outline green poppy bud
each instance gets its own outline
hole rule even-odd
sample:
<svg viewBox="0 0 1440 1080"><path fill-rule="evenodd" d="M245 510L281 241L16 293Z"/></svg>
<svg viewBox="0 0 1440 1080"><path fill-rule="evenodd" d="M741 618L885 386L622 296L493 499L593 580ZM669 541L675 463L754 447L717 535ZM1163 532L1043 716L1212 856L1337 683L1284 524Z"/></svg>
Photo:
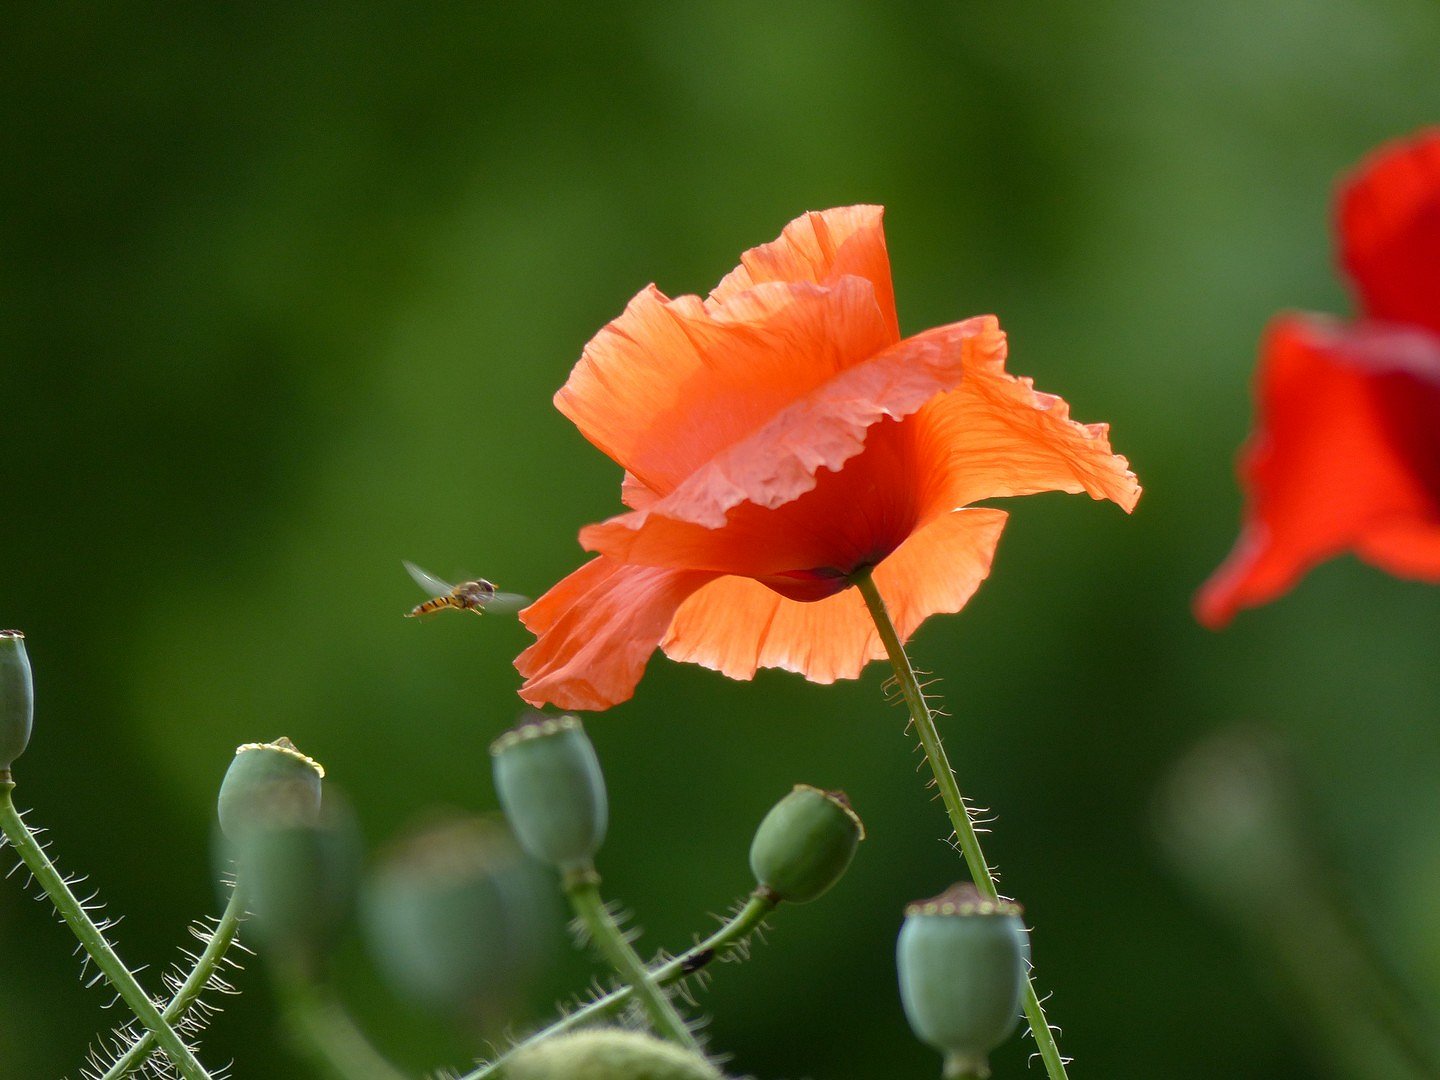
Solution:
<svg viewBox="0 0 1440 1080"><path fill-rule="evenodd" d="M500 1012L521 989L548 945L554 888L539 880L540 870L524 856L501 823L479 818L461 818L438 823L411 834L385 857L366 883L362 905L367 940L381 970L401 993L424 1004L471 1017Z"/></svg>
<svg viewBox="0 0 1440 1080"><path fill-rule="evenodd" d="M221 829L231 841L237 840L246 827L258 821L280 816L293 820L317 820L321 803L321 782L326 772L319 763L300 752L289 739L282 737L270 743L250 743L238 747L221 785L218 800L218 813Z"/></svg>
<svg viewBox="0 0 1440 1080"><path fill-rule="evenodd" d="M24 642L24 634L17 630L0 630L0 779L7 779L11 765L25 751L30 738L33 721L33 682L31 668Z"/></svg>
<svg viewBox="0 0 1440 1080"><path fill-rule="evenodd" d="M1019 1020L1028 962L1028 941L1019 906L1011 901L985 899L971 883L957 884L938 897L908 905L896 949L903 1009L916 1035L945 1055L945 1078L988 1078L988 1054L1014 1031Z"/></svg>
<svg viewBox="0 0 1440 1080"><path fill-rule="evenodd" d="M776 899L792 903L804 903L820 897L841 878L853 859L859 841L864 838L864 826L843 792L829 792L804 784L798 785L769 811L757 830L750 850L750 867L760 887Z"/></svg>
<svg viewBox="0 0 1440 1080"><path fill-rule="evenodd" d="M257 937L276 959L290 965L311 965L330 950L352 909L361 859L358 829L348 805L329 790L317 814L302 802L272 805L260 818L246 821L231 845Z"/></svg>
<svg viewBox="0 0 1440 1080"><path fill-rule="evenodd" d="M722 1074L702 1056L641 1032L616 1029L595 1029L551 1037L518 1051L506 1062L505 1073L507 1080L724 1080Z"/></svg>
<svg viewBox="0 0 1440 1080"><path fill-rule="evenodd" d="M594 749L578 718L568 715L557 718L536 715L498 738L491 747L497 793L503 810L522 847L534 857L564 872L589 870L606 832L608 809L604 779Z"/></svg>

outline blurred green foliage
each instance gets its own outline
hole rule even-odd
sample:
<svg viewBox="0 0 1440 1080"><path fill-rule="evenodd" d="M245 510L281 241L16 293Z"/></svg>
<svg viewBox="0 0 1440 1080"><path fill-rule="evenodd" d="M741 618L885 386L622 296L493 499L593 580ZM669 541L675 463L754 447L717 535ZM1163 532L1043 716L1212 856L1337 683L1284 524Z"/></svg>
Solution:
<svg viewBox="0 0 1440 1080"><path fill-rule="evenodd" d="M800 211L862 200L885 203L898 300L907 331L993 310L1011 333L1012 368L1068 399L1081 420L1107 420L1149 490L1133 519L1077 496L1019 501L992 577L963 616L934 620L916 638L916 662L946 677L950 746L967 793L999 814L988 849L1034 924L1037 971L1081 1077L1282 1079L1323 1075L1251 957L1167 873L1152 841L1152 793L1171 762L1204 733L1242 719L1274 727L1292 745L1325 812L1312 823L1365 896L1380 946L1421 995L1440 995L1439 593L1342 561L1321 568L1292 596L1214 637L1191 622L1188 595L1231 544L1239 504L1230 462L1249 424L1248 382L1258 331L1277 308L1347 309L1327 231L1332 180L1375 144L1440 118L1440 11L1431 1L816 4L460 5L40 5L9 8L0 37L0 536L0 622L26 630L39 696L35 739L16 777L63 863L103 889L131 963L168 963L191 915L215 908L207 852L216 789L236 743L289 734L349 791L374 846L435 804L493 809L486 744L520 712L510 660L529 638L511 619L399 618L418 598L400 559L536 594L581 561L575 530L616 510L619 474L548 403L588 337L650 279L669 292L702 291ZM720 971L703 1003L735 1072L826 1080L936 1075L936 1060L905 1029L892 966L902 905L960 876L876 671L829 689L771 672L746 685L657 658L634 701L588 723L612 788L613 825L600 868L658 946L678 946L749 884L744 855L755 823L796 780L848 790L871 832L846 880L816 905L783 913L750 965ZM65 933L11 881L0 898L0 1074L73 1075L106 995L80 986ZM381 1044L410 1068L462 1062L483 1045L394 1001L350 945L343 991ZM206 1045L240 1077L307 1075L277 1038L263 973L251 970ZM570 956L538 991L523 1027L592 970ZM1017 1040L996 1055L997 1076L1021 1076L1028 1047Z"/></svg>

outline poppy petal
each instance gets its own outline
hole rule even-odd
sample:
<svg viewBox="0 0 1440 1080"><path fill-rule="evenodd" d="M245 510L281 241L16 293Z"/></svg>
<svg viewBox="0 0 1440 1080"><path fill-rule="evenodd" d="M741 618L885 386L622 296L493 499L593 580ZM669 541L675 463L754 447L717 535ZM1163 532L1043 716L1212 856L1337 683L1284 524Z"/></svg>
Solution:
<svg viewBox="0 0 1440 1080"><path fill-rule="evenodd" d="M783 507L816 488L820 471L835 472L865 449L868 432L879 423L913 415L938 394L957 385L968 372L1001 361L1005 338L993 316L983 316L918 334L835 376L812 394L781 412L772 422L715 457L652 505L581 530L581 546L631 563L699 567L755 577L814 565L839 565L831 550L846 528L831 513L818 523L811 514L795 514L794 530L784 529L784 519L759 512ZM897 489L909 486L911 479L897 474L888 480ZM853 515L854 503L840 511Z"/></svg>
<svg viewBox="0 0 1440 1080"><path fill-rule="evenodd" d="M622 479L621 490L621 500L624 505L637 510L647 508L660 497L630 472L626 471Z"/></svg>
<svg viewBox="0 0 1440 1080"><path fill-rule="evenodd" d="M1125 458L1112 452L1106 424L1081 424L1070 419L1068 404L1061 398L1035 390L1031 379L1006 373L1004 354L977 352L970 355L964 378L957 389L933 400L916 419L923 438L922 458L936 463L927 502L938 510L964 506L983 499L1031 494L1048 491L1086 492L1096 499L1109 499L1130 513L1142 491Z"/></svg>
<svg viewBox="0 0 1440 1080"><path fill-rule="evenodd" d="M858 677L866 662L886 656L862 598L854 587L814 603L788 599L747 577L725 576L704 586L681 605L661 646L672 659L697 663L738 679L751 679L759 667L783 668L820 683ZM930 615L960 611L988 574L1007 514L997 510L973 509L943 515L917 531L873 570L875 579L903 641Z"/></svg>
<svg viewBox="0 0 1440 1080"><path fill-rule="evenodd" d="M1259 378L1256 430L1242 455L1241 478L1248 495L1244 529L1236 548L1196 596L1196 616L1211 629L1225 625L1240 608L1262 604L1289 590L1312 566L1349 549L1393 573L1440 581L1440 424L1440 337L1387 324L1344 324L1317 316L1291 315L1275 320L1265 334Z"/></svg>
<svg viewBox="0 0 1440 1080"><path fill-rule="evenodd" d="M1363 560L1397 577L1430 582L1440 582L1440 520L1413 520L1392 522L1377 525L1356 541L1356 553Z"/></svg>
<svg viewBox="0 0 1440 1080"><path fill-rule="evenodd" d="M623 565L601 557L581 566L519 615L538 640L515 659L515 666L526 679L519 696L537 708L549 703L564 709L601 710L629 699L681 602L713 578L712 574Z"/></svg>
<svg viewBox="0 0 1440 1080"><path fill-rule="evenodd" d="M1440 129L1431 129L1410 140L1385 147L1370 158L1340 192L1337 211L1342 265L1355 283L1365 315L1369 318L1411 323L1440 331Z"/></svg>
<svg viewBox="0 0 1440 1080"><path fill-rule="evenodd" d="M633 299L622 315L590 341L565 386L555 396L556 407L574 422L588 440L657 493L668 493L711 458L765 426L778 414L844 370L877 354L892 342L870 281L849 275L824 286L807 283L768 283L734 296L721 308L709 308L694 295L670 300L652 286Z"/></svg>
<svg viewBox="0 0 1440 1080"><path fill-rule="evenodd" d="M748 250L741 256L741 265L724 278L708 297L711 305L725 305L736 295L767 281L829 283L844 275L860 276L872 282L893 341L899 338L891 272L883 229L883 206L859 205L806 213L788 224L776 241Z"/></svg>
<svg viewBox="0 0 1440 1080"><path fill-rule="evenodd" d="M908 421L886 418L865 432L863 449L836 471L823 468L816 472L814 486L793 500L772 509L747 501L730 510L720 530L658 516L644 521L636 538L622 521L616 533L628 561L694 567L761 578L764 583L797 600L813 601L847 588L846 577L856 569L878 563L935 513L924 513L917 497L917 479L926 475L928 464L917 460L914 435Z"/></svg>

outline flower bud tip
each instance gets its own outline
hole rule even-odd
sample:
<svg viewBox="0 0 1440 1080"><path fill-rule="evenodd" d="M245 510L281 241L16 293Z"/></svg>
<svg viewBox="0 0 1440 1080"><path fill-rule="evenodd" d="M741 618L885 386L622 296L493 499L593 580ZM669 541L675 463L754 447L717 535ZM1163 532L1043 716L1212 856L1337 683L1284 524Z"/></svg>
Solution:
<svg viewBox="0 0 1440 1080"><path fill-rule="evenodd" d="M750 850L750 866L758 884L757 895L797 904L814 900L830 889L847 870L860 840L865 836L863 824L843 792L830 792L801 783L771 808L757 829Z"/></svg>
<svg viewBox="0 0 1440 1080"><path fill-rule="evenodd" d="M24 752L28 745L33 725L34 699L33 676L25 645L24 634L18 630L0 631L0 777L8 781L10 767Z"/></svg>
<svg viewBox="0 0 1440 1080"><path fill-rule="evenodd" d="M972 882L958 882L933 898L914 901L905 907L904 913L907 917L919 915L1023 915L1023 908L1016 902L1005 898L991 899L982 894Z"/></svg>
<svg viewBox="0 0 1440 1080"><path fill-rule="evenodd" d="M318 778L324 779L326 773L322 764L297 749L295 743L287 737L283 736L267 743L257 742L243 744L237 747L235 752L236 756L248 751L257 750L271 750L278 751L288 754L313 770Z"/></svg>
<svg viewBox="0 0 1440 1080"><path fill-rule="evenodd" d="M514 728L497 738L491 747L495 786L502 808L522 848L567 875L591 870L594 857L604 839L608 818L608 804L604 778L595 751L578 718L568 715L556 718L533 713Z"/></svg>
<svg viewBox="0 0 1440 1080"><path fill-rule="evenodd" d="M524 719L512 729L508 730L494 740L490 747L491 756L498 756L506 750L525 741L559 734L565 731L578 730L583 732L583 726L578 718L568 714L556 718L537 713Z"/></svg>
<svg viewBox="0 0 1440 1080"><path fill-rule="evenodd" d="M300 752L290 740L283 737L272 742L243 744L237 748L220 786L217 803L219 821L223 832L232 840L238 839L239 833L260 824L276 823L281 819L314 822L320 813L322 780L326 772L319 762Z"/></svg>
<svg viewBox="0 0 1440 1080"><path fill-rule="evenodd" d="M846 792L840 789L828 790L805 784L796 784L793 790L803 790L815 792L821 795L844 812L853 822L857 831L857 841L864 841L867 835L863 821L854 809L853 805Z"/></svg>

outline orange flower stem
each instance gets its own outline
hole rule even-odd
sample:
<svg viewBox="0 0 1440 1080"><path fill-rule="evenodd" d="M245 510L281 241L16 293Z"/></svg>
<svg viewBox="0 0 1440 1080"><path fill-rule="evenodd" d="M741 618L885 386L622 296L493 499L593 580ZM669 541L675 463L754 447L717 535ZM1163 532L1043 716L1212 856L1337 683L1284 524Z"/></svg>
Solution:
<svg viewBox="0 0 1440 1080"><path fill-rule="evenodd" d="M871 574L866 571L853 579L870 612L909 710L912 721L952 824L955 836L977 888L990 899L1000 899L995 879L981 848L978 837L922 688ZM1068 1080L1065 1063L1034 986L1033 976L1027 973L1024 995L1024 1010L1050 1080Z"/></svg>

